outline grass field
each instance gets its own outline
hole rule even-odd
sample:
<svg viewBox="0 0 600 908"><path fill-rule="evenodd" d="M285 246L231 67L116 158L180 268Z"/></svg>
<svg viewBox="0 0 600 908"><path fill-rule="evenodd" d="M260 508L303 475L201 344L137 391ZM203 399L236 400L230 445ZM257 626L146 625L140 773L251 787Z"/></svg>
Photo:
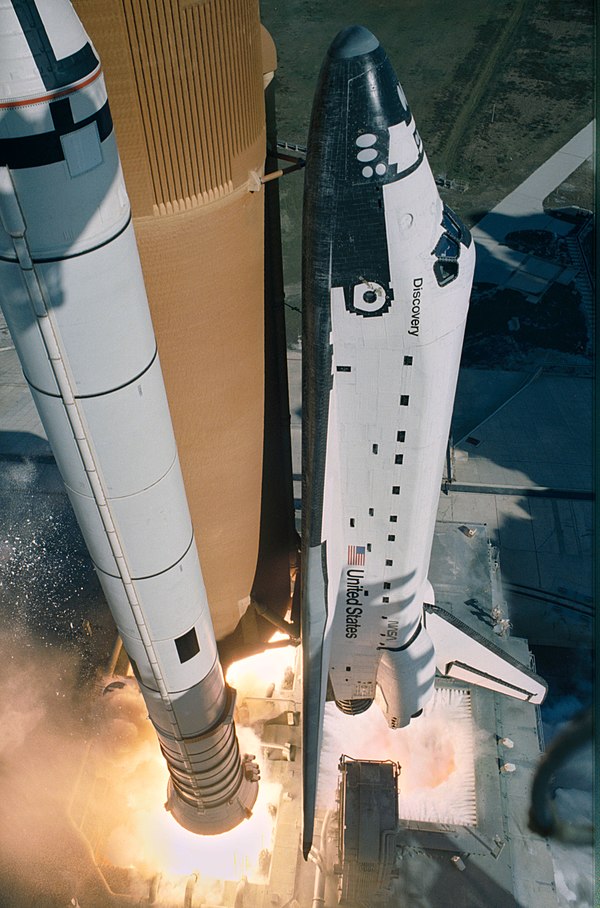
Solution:
<svg viewBox="0 0 600 908"><path fill-rule="evenodd" d="M458 6L443 0L366 0L361 4L339 0L262 0L262 18L277 44L279 58L277 103L280 137L303 145L306 140L313 94L320 66L328 45L339 29L354 22L366 25L381 39L408 97L434 173L468 184L465 192L447 190L442 193L468 224L474 223L578 131L593 117L593 0L466 0ZM300 332L301 287L300 282L302 175L294 173L281 182L282 220L288 313L288 342L293 345ZM570 202L588 207L583 200Z"/></svg>

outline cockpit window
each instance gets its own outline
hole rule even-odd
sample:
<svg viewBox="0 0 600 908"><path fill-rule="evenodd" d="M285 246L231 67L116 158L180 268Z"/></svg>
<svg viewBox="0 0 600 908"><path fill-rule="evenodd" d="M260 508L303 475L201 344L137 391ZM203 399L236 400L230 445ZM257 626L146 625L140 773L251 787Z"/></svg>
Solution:
<svg viewBox="0 0 600 908"><path fill-rule="evenodd" d="M445 205L443 206L442 226L446 232L460 241L469 249L471 242L471 237L470 232L454 212Z"/></svg>
<svg viewBox="0 0 600 908"><path fill-rule="evenodd" d="M460 228L449 214L448 209L444 208L442 220L442 227L451 235L455 237L459 240L461 235Z"/></svg>
<svg viewBox="0 0 600 908"><path fill-rule="evenodd" d="M460 247L458 239L455 239L447 234L443 234L438 241L434 250L434 254L438 259L441 258L453 260L459 259L460 251Z"/></svg>
<svg viewBox="0 0 600 908"><path fill-rule="evenodd" d="M468 249L472 241L470 233L460 220L445 204L443 210L441 226L444 231L431 254L437 258L434 264L434 273L439 286L445 286L455 280L459 272L459 265L458 261L462 244Z"/></svg>
<svg viewBox="0 0 600 908"><path fill-rule="evenodd" d="M434 263L434 273L439 286L445 286L455 280L458 275L459 266L457 261L447 261L440 259Z"/></svg>

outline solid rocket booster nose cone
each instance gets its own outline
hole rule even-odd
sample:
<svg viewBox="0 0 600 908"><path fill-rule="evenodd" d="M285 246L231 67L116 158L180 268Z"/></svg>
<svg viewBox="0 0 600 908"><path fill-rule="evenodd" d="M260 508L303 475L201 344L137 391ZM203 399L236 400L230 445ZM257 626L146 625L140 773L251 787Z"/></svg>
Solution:
<svg viewBox="0 0 600 908"><path fill-rule="evenodd" d="M375 51L379 46L379 41L369 30L362 26L355 25L346 28L339 32L330 46L328 53L331 58L336 59L347 59L364 55Z"/></svg>

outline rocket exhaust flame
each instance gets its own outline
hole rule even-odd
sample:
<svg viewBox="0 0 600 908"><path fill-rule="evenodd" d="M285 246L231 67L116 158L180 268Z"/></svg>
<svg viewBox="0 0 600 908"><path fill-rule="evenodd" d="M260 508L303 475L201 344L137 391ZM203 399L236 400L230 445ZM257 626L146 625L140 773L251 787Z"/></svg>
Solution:
<svg viewBox="0 0 600 908"><path fill-rule="evenodd" d="M200 837L183 829L163 807L168 772L147 717L144 701L132 679L98 697L97 691L81 688L74 651L59 652L12 628L10 637L0 633L0 687L3 693L0 715L2 724L0 794L3 821L0 825L0 890L10 894L10 908L24 908L34 901L45 906L68 905L74 897L86 908L115 908L126 905L139 905L148 892L148 881L160 874L159 905L182 907L188 875L198 873L193 903L222 904L223 880L237 881L244 875L251 881L265 882L259 866L260 851L272 849L273 813L281 795L281 786L269 782L262 784L251 819L223 836ZM259 742L250 729L240 728L240 746L260 755Z"/></svg>
<svg viewBox="0 0 600 908"><path fill-rule="evenodd" d="M116 691L108 705L106 730L103 736L103 753L97 755L95 763L99 773L105 772L108 765L111 805L108 836L101 846L102 859L118 867L134 866L140 874L162 874L161 893L167 879L175 886L176 879L198 872L197 895L220 884L214 881L237 880L244 874L250 879L259 879L259 853L272 845L273 820L268 804L278 803L281 787L269 782L262 784L250 820L227 832L200 838L174 819L163 807L165 783L168 777L164 763L145 722L144 704L134 688ZM240 745L257 753L260 761L260 743L250 729L239 728ZM107 824L108 812L103 805L95 805L99 814L94 825L101 827Z"/></svg>
<svg viewBox="0 0 600 908"><path fill-rule="evenodd" d="M141 873L163 873L160 892L163 899L166 886L179 893L183 884L175 878L194 873L200 876L194 892L218 904L218 880L237 880L244 875L251 881L261 882L260 853L271 848L275 817L282 789L278 783L262 782L251 819L227 833L226 839L220 834L200 839L176 822L162 807L166 768L157 750L144 717L144 705L135 688L128 682L124 687L110 689L107 695L102 751L97 755L96 764L101 772L110 767L111 808L110 833L102 847L102 858L120 867L132 865ZM235 682L241 704L254 697L265 697L266 679L282 679L277 686L283 688L296 652L290 647L258 655L231 665L226 680ZM263 748L259 739L250 727L239 726L238 734L241 747L257 754L259 764ZM109 815L105 805L100 805L101 814ZM97 819L96 826L106 825L106 820Z"/></svg>

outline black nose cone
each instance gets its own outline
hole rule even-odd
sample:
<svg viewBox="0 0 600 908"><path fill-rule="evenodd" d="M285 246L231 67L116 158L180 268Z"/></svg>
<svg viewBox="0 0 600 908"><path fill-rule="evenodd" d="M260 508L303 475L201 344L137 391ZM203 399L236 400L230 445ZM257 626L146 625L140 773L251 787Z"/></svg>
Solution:
<svg viewBox="0 0 600 908"><path fill-rule="evenodd" d="M372 52L379 47L379 41L370 31L362 26L355 25L346 28L339 32L333 41L328 52L329 56L334 59L348 59L364 55Z"/></svg>

